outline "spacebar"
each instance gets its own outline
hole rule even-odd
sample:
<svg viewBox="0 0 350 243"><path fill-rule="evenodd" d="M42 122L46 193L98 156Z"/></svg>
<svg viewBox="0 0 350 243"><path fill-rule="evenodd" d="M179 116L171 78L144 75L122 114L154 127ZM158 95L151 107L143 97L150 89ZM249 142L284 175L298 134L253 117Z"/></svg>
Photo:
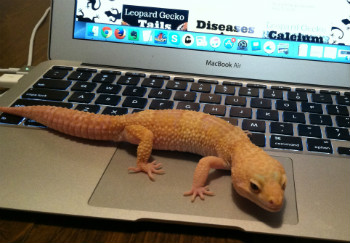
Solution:
<svg viewBox="0 0 350 243"><path fill-rule="evenodd" d="M42 105L49 106L53 106L67 108L72 108L73 106L73 104L69 103L58 102L48 101L34 100L18 99L14 104L13 102L12 107L25 106L35 106Z"/></svg>

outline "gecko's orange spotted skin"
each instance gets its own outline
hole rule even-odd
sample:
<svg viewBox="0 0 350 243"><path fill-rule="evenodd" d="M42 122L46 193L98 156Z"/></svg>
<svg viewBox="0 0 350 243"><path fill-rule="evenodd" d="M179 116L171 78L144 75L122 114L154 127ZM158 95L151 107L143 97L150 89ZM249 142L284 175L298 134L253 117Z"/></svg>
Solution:
<svg viewBox="0 0 350 243"><path fill-rule="evenodd" d="M178 151L195 153L203 156L196 167L191 190L183 195L192 195L192 202L198 196L202 199L207 195L213 195L206 185L208 175L210 168L231 170L233 187L242 196L250 200L265 209L272 212L279 211L283 204L284 192L287 180L283 166L260 148L254 145L247 136L247 134L238 127L234 126L219 118L199 112L178 110L162 110L158 111L150 110L119 116L98 115L64 108L45 106L33 106L29 107L14 107L10 108L0 107L0 111L32 119L50 128L69 135L90 139L101 140L124 141L138 145L137 152L137 161L136 166L128 169L135 172L146 172L152 181L155 174L162 174L161 164L155 162L149 163L152 149Z"/></svg>

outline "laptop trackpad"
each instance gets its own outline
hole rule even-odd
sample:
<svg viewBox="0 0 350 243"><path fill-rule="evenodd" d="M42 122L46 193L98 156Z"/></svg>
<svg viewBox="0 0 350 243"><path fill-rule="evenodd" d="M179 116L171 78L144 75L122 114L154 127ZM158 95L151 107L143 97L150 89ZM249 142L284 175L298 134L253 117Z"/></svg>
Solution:
<svg viewBox="0 0 350 243"><path fill-rule="evenodd" d="M89 202L91 206L103 207L154 212L180 214L209 217L248 220L258 220L274 227L278 227L282 224L297 224L297 214L292 159L284 157L276 157L284 166L286 170L288 179L288 185L285 194L285 204L283 209L278 213L270 213L260 208L246 199L239 196L234 190L231 183L230 171L213 170L208 177L210 189L216 194L212 197L208 197L203 201L197 198L195 202L191 204L190 197L183 197L184 192L190 190L192 183L193 173L198 161L201 157L193 154L185 153L162 151L153 151L152 159L162 163L166 174L162 175L156 175L156 181L152 182L144 173L128 173L127 168L136 164L136 147L128 144L121 144L97 186Z"/></svg>

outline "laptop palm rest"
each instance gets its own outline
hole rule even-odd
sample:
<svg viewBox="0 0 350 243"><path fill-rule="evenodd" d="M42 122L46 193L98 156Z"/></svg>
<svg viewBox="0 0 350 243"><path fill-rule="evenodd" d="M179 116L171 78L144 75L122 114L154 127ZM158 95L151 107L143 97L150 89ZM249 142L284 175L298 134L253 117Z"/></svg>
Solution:
<svg viewBox="0 0 350 243"><path fill-rule="evenodd" d="M264 210L247 200L239 196L233 189L231 182L230 172L214 170L209 175L209 184L210 188L216 195L212 197L208 197L203 201L197 198L195 202L191 203L190 198L182 195L191 188L193 175L196 166L198 161L201 157L194 154L164 151L153 151L152 159L162 163L166 174L162 175L156 175L156 181L152 182L145 174L141 173L134 174L128 173L127 168L136 164L136 146L131 146L128 144L120 144L119 148L111 161L89 201L89 205L98 207L102 207L144 211L170 214L199 216L203 217L261 221L272 227L278 227L284 224L297 224L298 220L295 193L293 174L293 166L291 158L281 157L276 157L284 166L286 170L288 178L288 185L285 194L285 204L283 209L278 213L271 213Z"/></svg>

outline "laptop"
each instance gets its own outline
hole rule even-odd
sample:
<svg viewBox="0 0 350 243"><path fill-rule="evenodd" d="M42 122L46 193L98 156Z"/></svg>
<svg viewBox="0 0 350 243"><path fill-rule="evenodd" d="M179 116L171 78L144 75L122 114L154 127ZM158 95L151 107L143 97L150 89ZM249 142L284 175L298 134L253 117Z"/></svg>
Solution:
<svg viewBox="0 0 350 243"><path fill-rule="evenodd" d="M193 173L200 156L187 153L163 151L153 151L151 158L163 163L166 174L157 176L154 183L142 174L128 173L127 168L134 165L136 160L136 147L130 144L85 140L64 135L46 128L35 121L5 114L0 115L0 182L0 207L6 209L133 221L154 221L230 228L250 232L344 241L350 241L350 116L350 37L349 2L344 0L329 1L322 4L316 1L212 1L194 1L74 0L53 0L49 47L49 60L37 66L16 85L0 98L0 106L54 105L100 114L119 115L150 109L185 109L201 111L217 116L250 132L252 141L282 163L287 173L288 181L283 209L277 213L269 213L236 194L231 184L230 175L227 171L212 170L208 179L209 188L217 195L193 202L182 194L191 186Z"/></svg>

